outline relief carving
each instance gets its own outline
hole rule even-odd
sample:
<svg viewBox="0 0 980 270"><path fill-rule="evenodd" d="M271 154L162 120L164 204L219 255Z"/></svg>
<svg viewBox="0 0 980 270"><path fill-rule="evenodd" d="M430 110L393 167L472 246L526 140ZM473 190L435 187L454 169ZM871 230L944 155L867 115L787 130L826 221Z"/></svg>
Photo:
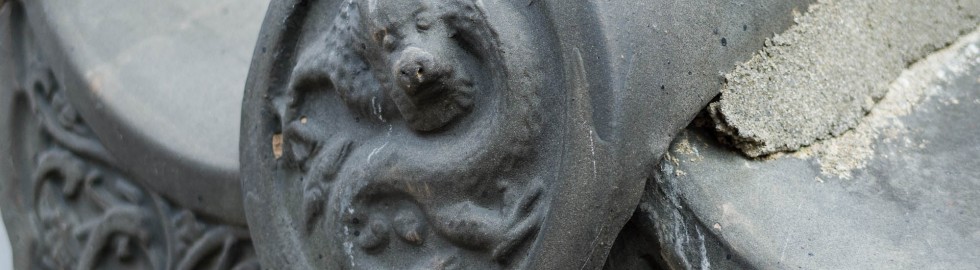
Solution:
<svg viewBox="0 0 980 270"><path fill-rule="evenodd" d="M33 268L50 269L258 269L258 265L247 229L207 222L132 181L114 167L112 158L70 104L64 92L64 88L49 69L37 68L30 76L24 93L32 106L41 134L28 135L42 138L41 147L34 155L36 165L29 179L19 180L31 182L34 201L29 206L37 237L33 241Z"/></svg>
<svg viewBox="0 0 980 270"><path fill-rule="evenodd" d="M349 267L370 269L398 264L414 268L443 268L487 266L494 268L517 266L525 259L516 252L529 247L539 230L544 212L542 202L548 196L542 176L529 169L539 131L538 92L541 85L533 79L514 80L510 72L525 71L526 67L507 62L497 33L486 18L484 7L476 1L345 1L324 31L309 34L308 45L298 49L288 82L267 99L267 107L276 112L283 145L278 167L285 184L298 186L286 195L301 198L293 215L307 241L307 253L329 248L340 252L324 261L344 262ZM531 58L519 64L534 66L539 60ZM402 258L409 253L419 255L406 261Z"/></svg>
<svg viewBox="0 0 980 270"><path fill-rule="evenodd" d="M594 269L602 266L612 241L633 210L641 190L645 161L634 158L645 150L648 133L618 121L633 112L644 113L654 109L648 106L626 110L624 106L655 97L622 89L611 90L602 33L586 31L595 24L593 1L373 0L318 1L314 0L282 0L271 4L253 60L244 98L240 154L246 215L264 266L277 268L346 269ZM581 22L584 35L571 35L566 25Z"/></svg>

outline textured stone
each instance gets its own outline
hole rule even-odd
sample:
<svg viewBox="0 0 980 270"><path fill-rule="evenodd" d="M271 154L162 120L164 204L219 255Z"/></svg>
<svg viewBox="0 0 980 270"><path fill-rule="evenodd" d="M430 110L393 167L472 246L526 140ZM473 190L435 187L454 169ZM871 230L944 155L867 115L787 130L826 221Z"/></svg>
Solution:
<svg viewBox="0 0 980 270"><path fill-rule="evenodd" d="M623 249L656 250L649 258L675 268L692 267L782 269L881 269L971 269L980 263L980 191L980 136L976 116L980 108L980 32L974 32L954 45L914 65L902 75L877 107L866 117L859 119L859 130L846 131L843 136L858 132L876 134L868 137L870 153L863 165L849 168L846 177L822 168L827 160L821 155L786 154L772 156L765 160L751 159L716 141L710 128L691 127L674 141L670 151L658 168L658 175L649 184L636 214L628 227L638 234L630 239L647 239L621 245ZM819 143L837 144L843 137ZM854 151L843 144L842 152ZM887 111L907 111L896 114Z"/></svg>
<svg viewBox="0 0 980 270"><path fill-rule="evenodd" d="M243 105L241 159L246 211L263 265L272 268L342 268L596 269L604 266L612 244L635 207L643 184L672 137L718 92L720 74L750 57L768 36L789 26L792 11L808 1L583 1L573 0L505 1L356 0L337 2L274 1L260 36Z"/></svg>
<svg viewBox="0 0 980 270"><path fill-rule="evenodd" d="M719 100L711 104L710 111L718 131L732 144L753 158L781 151L793 151L820 140L838 136L857 125L859 119L869 112L886 93L888 84L907 66L935 50L945 47L962 34L975 28L980 21L980 1L969 0L947 1L915 0L844 0L840 1L821 1L811 6L809 11L797 19L798 25L766 42L766 47L750 60L726 75L726 83Z"/></svg>

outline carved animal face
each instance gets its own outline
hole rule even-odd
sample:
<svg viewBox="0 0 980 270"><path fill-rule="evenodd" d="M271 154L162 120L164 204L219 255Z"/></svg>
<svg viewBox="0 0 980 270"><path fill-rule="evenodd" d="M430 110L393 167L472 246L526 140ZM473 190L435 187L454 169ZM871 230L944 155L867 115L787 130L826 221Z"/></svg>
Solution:
<svg viewBox="0 0 980 270"><path fill-rule="evenodd" d="M258 53L244 112L242 169L250 222L265 227L255 240L268 252L266 264L281 268L358 269L510 269L596 266L632 209L642 184L640 172L649 168L646 159L635 159L647 146L642 129L621 119L648 119L627 114L655 110L609 109L613 106L637 106L660 95L609 85L615 72L633 69L612 69L604 32L587 30L601 22L589 1L398 0L298 1L274 5L263 29L271 54ZM272 159L267 147L254 147L281 138L283 156Z"/></svg>
<svg viewBox="0 0 980 270"><path fill-rule="evenodd" d="M332 29L323 47L331 48L329 52L306 58L312 60L298 66L294 72L295 82L315 81L320 72L327 72L331 84L352 110L366 117L384 121L401 117L411 129L423 132L439 129L467 114L473 106L474 87L488 87L489 83L477 85L474 79L487 71L481 62L490 58L493 36L475 5L467 1L394 1L362 0L350 2ZM399 115L392 115L390 111L397 111Z"/></svg>
<svg viewBox="0 0 980 270"><path fill-rule="evenodd" d="M518 177L503 175L518 166L519 159L533 160L530 149L537 132L536 101L537 84L532 80L509 79L508 72L516 67L526 68L535 60L507 61L501 54L500 40L477 2L471 0L419 1L360 0L347 2L329 27L299 53L287 90L287 105L282 109L285 165L294 170L302 184L302 229L310 235L328 238L316 249L343 250L339 257L352 263L390 265L411 250L426 247L456 247L419 260L419 267L443 265L463 255L466 261L500 263L519 250L527 247L536 233L543 213L538 203L546 198L541 177L527 172Z"/></svg>

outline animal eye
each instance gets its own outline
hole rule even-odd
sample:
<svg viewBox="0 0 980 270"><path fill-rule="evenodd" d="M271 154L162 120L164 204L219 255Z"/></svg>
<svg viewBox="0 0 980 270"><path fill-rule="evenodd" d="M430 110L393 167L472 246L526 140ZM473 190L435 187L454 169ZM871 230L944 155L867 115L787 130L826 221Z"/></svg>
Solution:
<svg viewBox="0 0 980 270"><path fill-rule="evenodd" d="M476 57L480 58L481 54L479 54L480 50L479 49L478 44L475 40L476 36L469 32L465 31L455 31L450 37L457 45L461 49L467 53Z"/></svg>

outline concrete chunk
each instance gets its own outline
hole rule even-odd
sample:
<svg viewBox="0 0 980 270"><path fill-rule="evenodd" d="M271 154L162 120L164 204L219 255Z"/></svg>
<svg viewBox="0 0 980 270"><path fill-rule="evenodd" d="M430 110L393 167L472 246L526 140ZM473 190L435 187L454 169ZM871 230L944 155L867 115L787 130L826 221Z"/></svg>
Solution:
<svg viewBox="0 0 980 270"><path fill-rule="evenodd" d="M782 151L794 151L817 141L837 136L854 127L886 93L889 85L907 66L932 52L945 47L961 35L977 27L980 11L980 1L972 0L948 1L914 0L858 0L836 1L824 0L812 5L808 13L797 18L797 25L767 41L764 49L751 59L726 75L727 82L722 91L720 99L709 106L709 111L718 131L732 144L752 158Z"/></svg>

